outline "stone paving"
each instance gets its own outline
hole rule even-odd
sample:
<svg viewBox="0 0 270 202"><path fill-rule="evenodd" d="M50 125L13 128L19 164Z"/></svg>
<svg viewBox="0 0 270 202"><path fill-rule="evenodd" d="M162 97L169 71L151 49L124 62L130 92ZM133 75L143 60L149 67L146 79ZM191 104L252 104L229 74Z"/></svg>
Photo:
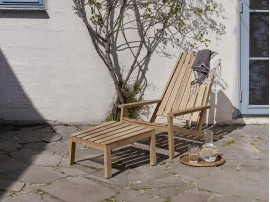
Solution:
<svg viewBox="0 0 270 202"><path fill-rule="evenodd" d="M184 165L179 162L179 155L185 153L189 144L203 145L203 139L179 134L175 135L176 158L172 161L168 161L167 138L165 133L157 133L157 166L149 166L148 140L144 140L113 151L112 159L113 163L113 177L108 180L103 177L103 152L77 144L76 155L76 164L69 166L68 159L69 135L75 132L92 126L88 125L66 126L49 126L43 125L28 127L2 126L0 130L0 201L8 202L41 201L94 202L99 201L162 202L210 202L227 201L225 202L268 201L269 193L268 189L269 185L269 125L217 126L210 127L222 138L214 143L226 160L225 164L218 167L192 167Z"/></svg>

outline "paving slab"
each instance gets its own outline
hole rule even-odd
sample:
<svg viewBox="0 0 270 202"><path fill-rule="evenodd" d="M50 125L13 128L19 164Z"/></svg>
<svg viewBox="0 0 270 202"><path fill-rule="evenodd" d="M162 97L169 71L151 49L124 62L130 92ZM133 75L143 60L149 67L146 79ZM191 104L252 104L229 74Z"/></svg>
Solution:
<svg viewBox="0 0 270 202"><path fill-rule="evenodd" d="M179 184L172 186L165 187L161 188L147 189L146 193L151 193L152 195L159 196L165 198L170 198L174 196L184 192L195 187L192 186L194 185L188 184L179 183Z"/></svg>
<svg viewBox="0 0 270 202"><path fill-rule="evenodd" d="M13 191L17 192L21 190L25 184L24 182L14 181L6 180L4 179L0 179L0 190L4 190Z"/></svg>
<svg viewBox="0 0 270 202"><path fill-rule="evenodd" d="M98 172L97 171L91 174L86 175L83 177L87 178L97 180L104 183L109 184L113 186L117 189L121 189L129 185L128 175L130 174L130 170L122 171L119 173L115 175L113 175L113 177L108 179L104 178L104 170L102 170Z"/></svg>
<svg viewBox="0 0 270 202"><path fill-rule="evenodd" d="M68 176L72 176L83 175L87 175L88 173L82 170L78 169L73 166L67 167L63 167L59 166L54 170L62 174L64 174Z"/></svg>
<svg viewBox="0 0 270 202"><path fill-rule="evenodd" d="M158 177L163 175L165 172L165 167L160 165L155 165L157 166L142 166L131 170L131 172L129 176L128 177L129 181L134 184L135 183L140 183L144 181L158 178Z"/></svg>
<svg viewBox="0 0 270 202"><path fill-rule="evenodd" d="M36 193L27 193L27 194L11 197L4 198L3 201L4 202L27 202L42 201L42 199L41 195L40 195Z"/></svg>
<svg viewBox="0 0 270 202"><path fill-rule="evenodd" d="M209 197L210 197L210 194L206 192L191 191L187 191L183 193L176 196L172 197L172 202L180 202L178 201L185 202L207 202Z"/></svg>
<svg viewBox="0 0 270 202"><path fill-rule="evenodd" d="M115 195L116 191L110 188L97 183L91 180L86 179L82 177L76 177L56 182L42 188L40 189L67 202L72 202L77 201L75 202L96 201L100 201L111 197Z"/></svg>
<svg viewBox="0 0 270 202"><path fill-rule="evenodd" d="M49 151L37 151L25 148L23 149L9 154L15 159L22 162L30 163L35 165L46 166L57 166L61 161L63 157L63 156L60 155Z"/></svg>
<svg viewBox="0 0 270 202"><path fill-rule="evenodd" d="M36 184L45 184L50 183L57 180L62 178L67 177L67 176L68 175L57 172L53 169L52 168L48 168L36 166L30 166L24 169L20 169L6 172L0 174L0 179L6 179L16 181L14 180L21 181Z"/></svg>
<svg viewBox="0 0 270 202"><path fill-rule="evenodd" d="M260 142L256 144L258 150L261 151L269 151L269 145L261 142Z"/></svg>
<svg viewBox="0 0 270 202"><path fill-rule="evenodd" d="M201 178L209 175L216 172L220 171L220 168L218 167L194 167L185 165L180 163L178 159L177 158L176 162L172 162L168 163L168 171L172 173L176 174L185 180L185 181L190 182L196 181Z"/></svg>
<svg viewBox="0 0 270 202"><path fill-rule="evenodd" d="M3 150L7 152L12 152L16 151L22 147L21 145L14 141L1 141L0 139L0 150Z"/></svg>
<svg viewBox="0 0 270 202"><path fill-rule="evenodd" d="M4 198L9 196L11 193L10 191L4 190L0 190L0 200L1 202L3 198L4 200Z"/></svg>
<svg viewBox="0 0 270 202"><path fill-rule="evenodd" d="M28 167L29 165L29 164L14 160L9 160L5 161L0 161L0 174L4 172L20 169L24 169Z"/></svg>
<svg viewBox="0 0 270 202"><path fill-rule="evenodd" d="M67 140L65 141L61 141L50 143L48 150L49 151L54 152L58 154L63 156L68 154L69 152L69 141Z"/></svg>
<svg viewBox="0 0 270 202"><path fill-rule="evenodd" d="M0 133L0 138L1 142L11 141L13 142L17 140L18 140L18 135L19 137L20 133L19 131L12 131L8 132Z"/></svg>
<svg viewBox="0 0 270 202"><path fill-rule="evenodd" d="M268 169L269 167L268 161L262 160L252 159L249 159L241 161L241 166L256 167L264 167Z"/></svg>
<svg viewBox="0 0 270 202"><path fill-rule="evenodd" d="M65 139L69 139L70 135L78 131L78 128L75 126L64 126L58 125L60 126L53 126L53 128L56 132L57 133L63 137Z"/></svg>
<svg viewBox="0 0 270 202"><path fill-rule="evenodd" d="M125 191L119 194L120 195L115 195L114 198L118 201L139 202L137 201L146 202L164 202L164 199L159 197L156 197L151 194L143 192L138 191L126 190Z"/></svg>
<svg viewBox="0 0 270 202"><path fill-rule="evenodd" d="M8 154L9 153L4 152L1 152L0 155L0 162L3 161L13 160L12 159Z"/></svg>
<svg viewBox="0 0 270 202"><path fill-rule="evenodd" d="M64 202L60 199L58 199L51 196L47 194L43 194L42 197L42 202Z"/></svg>
<svg viewBox="0 0 270 202"><path fill-rule="evenodd" d="M21 146L23 150L24 149L33 150L33 151L40 152L47 150L51 145L51 143L41 142L37 142L35 143L30 143L24 144Z"/></svg>
<svg viewBox="0 0 270 202"><path fill-rule="evenodd" d="M239 168L238 167L240 164L241 160L236 160L226 159L224 164L223 164L217 167L224 170L229 170L234 171Z"/></svg>
<svg viewBox="0 0 270 202"><path fill-rule="evenodd" d="M261 151L260 151L252 157L250 158L257 160L261 160L268 161L269 159L269 152Z"/></svg>
<svg viewBox="0 0 270 202"><path fill-rule="evenodd" d="M76 163L72 165L69 165L69 161L68 157L64 157L63 159L57 168L61 169L62 168L68 168L77 170L77 169L81 171L87 173L85 174L90 174L96 172L97 170L97 168L81 165ZM100 170L99 168L98 170ZM76 170L75 172L77 172Z"/></svg>
<svg viewBox="0 0 270 202"><path fill-rule="evenodd" d="M43 133L39 134L39 138L46 142L53 142L60 141L62 138L62 136L53 132L49 133Z"/></svg>
<svg viewBox="0 0 270 202"><path fill-rule="evenodd" d="M219 171L221 172L213 173L212 175L201 178L198 182L198 188L201 190L205 190L209 191L223 194L227 195L231 195L256 199L268 200L268 194L269 196L268 188L269 184L268 181L268 174L259 174L255 172L241 171L236 171L232 172L226 171Z"/></svg>
<svg viewBox="0 0 270 202"><path fill-rule="evenodd" d="M253 147L253 145L245 143L239 143L237 144L232 144L228 146L223 146L219 147L219 150L223 155L225 159L239 160L243 160L248 159L255 155L256 153L256 152Z"/></svg>
<svg viewBox="0 0 270 202"><path fill-rule="evenodd" d="M217 195L212 196L210 201L213 202L256 202L252 199L246 198L234 196L224 195L219 195L215 194Z"/></svg>
<svg viewBox="0 0 270 202"><path fill-rule="evenodd" d="M129 188L133 190L140 189L148 189L161 188L165 188L170 189L170 187L174 187L179 186L177 187L182 187L183 190L186 190L191 188L191 186L183 181L182 179L170 173L165 173L161 175L160 174L157 178L147 179L149 180L144 180L140 182L136 182L136 183L130 185Z"/></svg>
<svg viewBox="0 0 270 202"><path fill-rule="evenodd" d="M82 125L77 125L77 127L81 130L83 130L93 127L93 125L89 124L80 124Z"/></svg>

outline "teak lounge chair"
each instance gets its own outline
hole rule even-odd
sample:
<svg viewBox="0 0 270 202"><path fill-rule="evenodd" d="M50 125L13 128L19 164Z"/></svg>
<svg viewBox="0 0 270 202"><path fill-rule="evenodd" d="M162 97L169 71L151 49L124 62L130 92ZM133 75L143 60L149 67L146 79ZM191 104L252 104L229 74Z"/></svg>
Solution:
<svg viewBox="0 0 270 202"><path fill-rule="evenodd" d="M209 74L209 80L208 84L202 84L197 88L195 92L190 95L191 86L190 82L193 74L191 69L196 57L196 53L190 53L184 52L179 55L176 63L160 99L119 105L121 109L121 122L138 124L154 128L164 132L168 132L169 158L174 159L174 133L176 132L191 135L204 137L204 133L202 131L206 110L210 108L210 105L207 105L209 99L213 78L213 74ZM127 108L136 107L156 103L157 105L149 122L140 121L128 118ZM179 127L173 125L173 118L195 122L197 122L197 130L193 130ZM154 123L157 116L167 117L167 125L163 125ZM214 139L218 140L218 136L214 136Z"/></svg>

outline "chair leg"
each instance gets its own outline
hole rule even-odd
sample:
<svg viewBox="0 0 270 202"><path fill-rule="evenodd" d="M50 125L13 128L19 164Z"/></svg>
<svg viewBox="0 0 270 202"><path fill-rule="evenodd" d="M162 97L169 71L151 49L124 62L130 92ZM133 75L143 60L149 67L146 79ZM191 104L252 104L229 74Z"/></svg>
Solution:
<svg viewBox="0 0 270 202"><path fill-rule="evenodd" d="M110 146L107 145L104 150L104 172L105 178L109 178L112 177L112 170L111 155L111 150Z"/></svg>
<svg viewBox="0 0 270 202"><path fill-rule="evenodd" d="M169 158L171 161L174 157L174 141L173 126L173 118L171 117L167 117L168 123L168 138L169 154Z"/></svg>
<svg viewBox="0 0 270 202"><path fill-rule="evenodd" d="M156 163L156 142L155 135L155 131L153 131L150 140L150 150L149 148L150 152L150 163L151 165L155 165Z"/></svg>
<svg viewBox="0 0 270 202"><path fill-rule="evenodd" d="M70 141L69 156L69 164L72 165L74 164L75 159L75 155L76 143L71 140Z"/></svg>
<svg viewBox="0 0 270 202"><path fill-rule="evenodd" d="M204 120L206 114L206 110L202 110L204 111L201 111L198 124L197 130L200 132L201 132Z"/></svg>

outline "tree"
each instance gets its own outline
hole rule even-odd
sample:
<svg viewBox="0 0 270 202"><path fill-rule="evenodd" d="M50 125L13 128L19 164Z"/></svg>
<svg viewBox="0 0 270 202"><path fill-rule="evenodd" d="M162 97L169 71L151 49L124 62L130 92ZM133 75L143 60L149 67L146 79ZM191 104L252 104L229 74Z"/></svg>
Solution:
<svg viewBox="0 0 270 202"><path fill-rule="evenodd" d="M196 6L192 5L193 0L188 4L183 0L88 0L86 3L85 0L73 0L76 12L86 25L94 47L107 68L113 81L117 95L114 104L113 112L117 117L117 105L120 103L134 102L142 99L143 90L147 85L144 69L148 62L151 55L162 40L165 45L168 40L175 40L172 42L187 49L193 49L197 47L198 42L206 45L211 41L204 37L209 28L217 31L217 24L209 17L217 9L217 4L210 0L205 3L198 1ZM132 59L126 60L124 65L119 63L119 52L128 51ZM136 74L140 76L140 80L131 81L132 74ZM204 24L198 27L198 16ZM134 29L137 33L135 37ZM128 71L123 72L124 69Z"/></svg>

